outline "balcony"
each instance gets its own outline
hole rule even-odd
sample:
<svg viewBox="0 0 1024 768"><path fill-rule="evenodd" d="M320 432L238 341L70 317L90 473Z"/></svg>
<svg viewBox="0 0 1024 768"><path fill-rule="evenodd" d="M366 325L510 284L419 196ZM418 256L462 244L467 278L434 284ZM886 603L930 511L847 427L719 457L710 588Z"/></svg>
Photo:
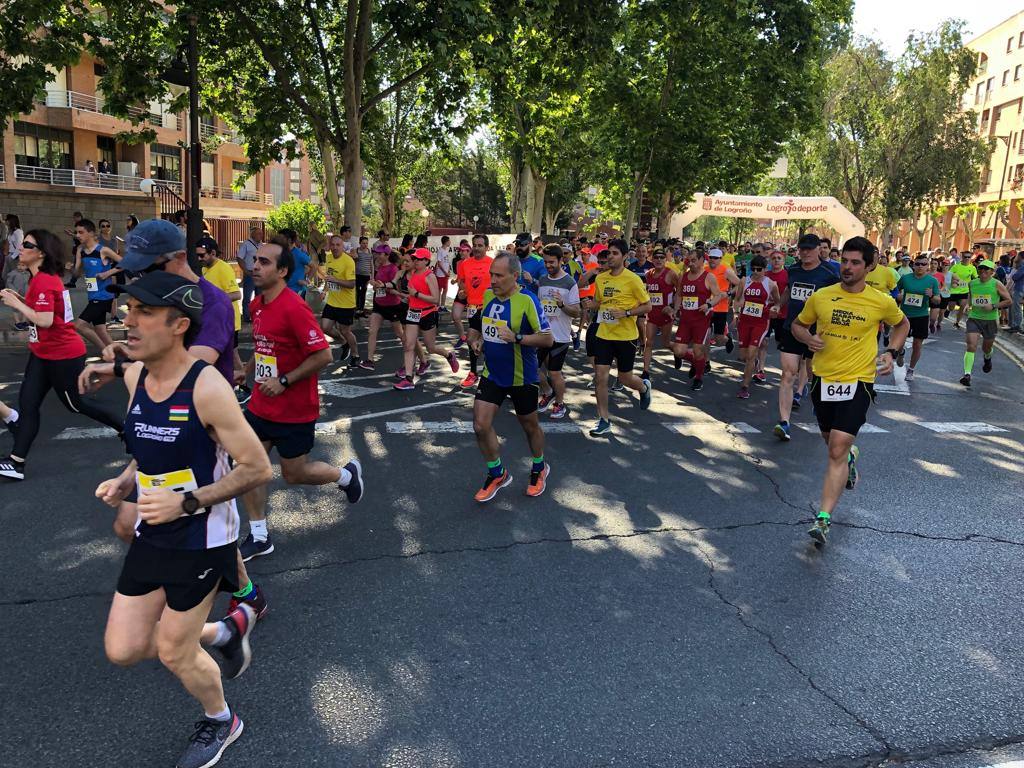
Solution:
<svg viewBox="0 0 1024 768"><path fill-rule="evenodd" d="M4 183L6 181L5 174L5 169L3 165L0 165L0 183Z"/></svg>
<svg viewBox="0 0 1024 768"><path fill-rule="evenodd" d="M69 169L60 169L22 165L15 165L15 180L23 182L41 183L56 186L113 191L140 192L139 184L142 178L136 177ZM165 181L163 183L180 195L182 191L181 182Z"/></svg>
<svg viewBox="0 0 1024 768"><path fill-rule="evenodd" d="M264 205L273 206L273 194L246 190L235 190L231 188L215 187L203 187L200 191L201 197L207 198L253 202L260 203Z"/></svg>
<svg viewBox="0 0 1024 768"><path fill-rule="evenodd" d="M207 139L216 136L222 137L225 141L236 144L243 144L244 140L236 130L230 129L218 129L215 125L208 123L200 123L200 139Z"/></svg>
<svg viewBox="0 0 1024 768"><path fill-rule="evenodd" d="M38 101L48 107L55 108L67 108L100 114L104 114L104 99L100 96L70 91L56 90L46 90L44 97ZM182 131L183 123L181 117L170 112L156 113L148 109L136 108L130 108L129 113L133 118L146 121L151 125L178 131Z"/></svg>

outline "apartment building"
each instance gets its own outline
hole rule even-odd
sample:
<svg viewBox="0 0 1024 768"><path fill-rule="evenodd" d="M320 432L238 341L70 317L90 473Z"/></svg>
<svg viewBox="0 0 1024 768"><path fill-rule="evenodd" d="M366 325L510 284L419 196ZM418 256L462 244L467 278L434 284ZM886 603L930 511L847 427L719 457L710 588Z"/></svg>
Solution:
<svg viewBox="0 0 1024 768"><path fill-rule="evenodd" d="M79 211L91 219L110 218L119 234L129 213L141 218L171 213L190 202L187 113L172 113L161 103L151 103L136 112L156 134L153 143L118 142L118 134L133 129L131 122L105 114L97 85L104 65L85 54L80 62L57 73L41 94L33 110L10 121L4 126L0 164L0 213L17 212L25 229L38 226L60 232L70 224L72 212ZM235 181L245 174L247 162L244 139L215 116L202 116L199 130L206 150L202 155L200 205L213 233L224 232L227 240L244 239L248 221L265 219L268 210L292 196L318 200L306 158L287 163L272 163L235 189ZM141 192L140 181L149 178L160 181L155 194ZM231 242L221 242L229 250Z"/></svg>

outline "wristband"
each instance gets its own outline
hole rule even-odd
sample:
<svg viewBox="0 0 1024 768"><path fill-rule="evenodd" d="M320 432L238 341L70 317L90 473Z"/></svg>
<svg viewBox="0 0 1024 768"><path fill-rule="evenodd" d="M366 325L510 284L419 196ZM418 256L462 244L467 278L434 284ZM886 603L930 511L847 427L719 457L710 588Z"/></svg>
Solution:
<svg viewBox="0 0 1024 768"><path fill-rule="evenodd" d="M124 377L124 364L122 359L118 357L113 363L113 373L115 377L122 378Z"/></svg>
<svg viewBox="0 0 1024 768"><path fill-rule="evenodd" d="M895 360L899 355L899 351L891 348L888 348L883 351L889 353Z"/></svg>

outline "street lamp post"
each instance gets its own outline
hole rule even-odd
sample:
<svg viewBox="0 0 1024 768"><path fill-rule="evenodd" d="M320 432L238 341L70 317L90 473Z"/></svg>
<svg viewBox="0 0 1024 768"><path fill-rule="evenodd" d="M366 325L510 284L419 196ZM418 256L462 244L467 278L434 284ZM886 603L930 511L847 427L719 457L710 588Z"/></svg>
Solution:
<svg viewBox="0 0 1024 768"><path fill-rule="evenodd" d="M420 215L423 220L424 231L429 231L429 221L430 213L428 209L424 207L420 210Z"/></svg>
<svg viewBox="0 0 1024 768"><path fill-rule="evenodd" d="M471 218L473 218L474 228L474 232L475 234L478 230L478 224L479 218L480 218L478 214L476 214Z"/></svg>
<svg viewBox="0 0 1024 768"><path fill-rule="evenodd" d="M1008 167L1008 161L1011 145L1011 135L1004 136L995 136L1006 144L1006 153L1004 159L1004 165L1001 172L1000 185L997 203L1002 201L1004 188ZM995 229L998 218L998 209L993 209L992 232L992 239L995 240Z"/></svg>

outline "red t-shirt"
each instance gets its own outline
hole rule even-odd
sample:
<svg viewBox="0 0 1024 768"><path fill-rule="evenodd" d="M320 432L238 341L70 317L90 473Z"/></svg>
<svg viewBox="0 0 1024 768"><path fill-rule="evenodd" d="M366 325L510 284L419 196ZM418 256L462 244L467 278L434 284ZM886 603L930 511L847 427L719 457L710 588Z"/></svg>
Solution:
<svg viewBox="0 0 1024 768"><path fill-rule="evenodd" d="M784 268L778 272L770 271L766 271L764 275L778 285L780 299L785 295L788 284L788 271ZM777 317L781 319L786 319L788 312L788 305L784 305L779 308Z"/></svg>
<svg viewBox="0 0 1024 768"><path fill-rule="evenodd" d="M38 272L30 281L26 294L26 304L36 312L53 312L53 323L48 329L32 325L29 330L29 348L32 353L41 359L56 360L71 359L86 355L85 343L74 328L74 315L69 293L59 276Z"/></svg>
<svg viewBox="0 0 1024 768"><path fill-rule="evenodd" d="M310 355L329 346L310 308L297 293L285 289L272 301L266 304L263 295L255 297L249 306L252 319L257 381L278 377L295 369ZM318 379L315 374L288 386L279 396L270 397L262 393L259 387L255 387L248 407L253 414L266 420L281 423L303 423L315 421L319 415Z"/></svg>
<svg viewBox="0 0 1024 768"><path fill-rule="evenodd" d="M484 295L487 289L491 287L491 283L489 270L493 259L487 255L478 260L473 257L467 258L460 261L457 268L457 274L461 287L465 290L468 305L482 307Z"/></svg>

